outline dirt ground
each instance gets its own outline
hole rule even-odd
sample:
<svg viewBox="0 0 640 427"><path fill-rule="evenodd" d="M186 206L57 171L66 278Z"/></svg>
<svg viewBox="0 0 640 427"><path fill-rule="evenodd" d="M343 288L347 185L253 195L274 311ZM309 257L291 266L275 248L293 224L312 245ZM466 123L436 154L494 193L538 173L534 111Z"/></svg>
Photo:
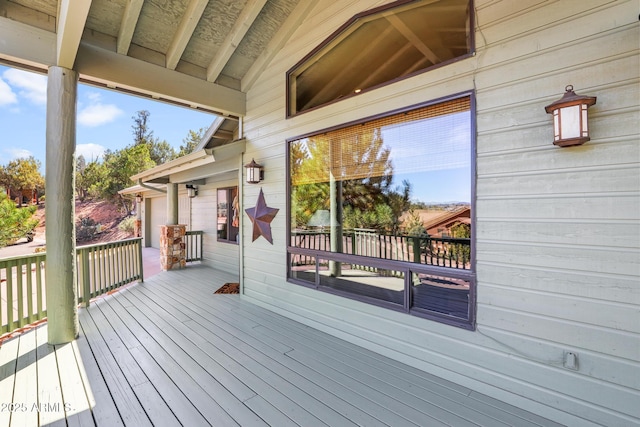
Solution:
<svg viewBox="0 0 640 427"><path fill-rule="evenodd" d="M76 225L81 218L86 217L93 219L96 223L101 225L102 231L97 235L95 239L78 242L77 245L84 245L126 239L134 236L132 233L124 232L118 228L118 224L129 215L124 211L121 205L117 205L107 201L88 201L82 202L76 201L75 208ZM33 216L40 221L35 230L34 240L44 241L46 225L45 216L45 205L41 204Z"/></svg>
<svg viewBox="0 0 640 427"><path fill-rule="evenodd" d="M105 201L94 201L77 202L75 207L76 225L82 217L91 217L96 223L101 224L101 231L93 240L78 241L77 244L79 246L125 239L133 237L132 233L122 231L117 227L121 221L128 216L121 206ZM39 220L39 224L35 229L34 238L32 242L27 242L26 238L21 239L15 244L0 249L0 258L25 255L44 250L45 246L45 231L46 227L45 214L45 204L40 204L33 217Z"/></svg>

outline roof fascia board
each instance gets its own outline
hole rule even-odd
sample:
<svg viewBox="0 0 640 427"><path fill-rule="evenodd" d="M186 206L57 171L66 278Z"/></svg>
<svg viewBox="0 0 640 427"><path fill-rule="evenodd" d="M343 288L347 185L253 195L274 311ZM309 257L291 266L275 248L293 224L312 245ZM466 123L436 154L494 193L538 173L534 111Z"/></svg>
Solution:
<svg viewBox="0 0 640 427"><path fill-rule="evenodd" d="M141 180L145 182L184 182L186 178L178 178L185 175L184 173L204 165L216 164L214 168L209 170L208 175L213 175L218 173L217 166L220 162L225 162L232 160L240 159L246 148L246 142L244 139L212 149L203 149L171 161L148 170L132 176L131 179L137 182ZM189 178L186 180L206 178L207 174L193 178ZM239 162L235 163L233 167L237 171Z"/></svg>
<svg viewBox="0 0 640 427"><path fill-rule="evenodd" d="M132 176L131 179L135 181L141 180L148 181L167 176L186 167L191 167L190 164L195 163L199 164L216 162L211 149L203 149L170 161Z"/></svg>
<svg viewBox="0 0 640 427"><path fill-rule="evenodd" d="M221 127L225 120L221 115L214 120L203 136L200 142L197 146L194 151L198 151L204 149L207 145L210 140L215 134L220 127Z"/></svg>
<svg viewBox="0 0 640 427"><path fill-rule="evenodd" d="M209 179L215 177L228 173L233 172L233 176L237 178L237 175L240 163L239 159L227 159L227 160L210 165L206 165L190 168L187 170L183 170L171 175L171 179L173 183L190 183L199 180L207 180L207 182L213 182Z"/></svg>
<svg viewBox="0 0 640 427"><path fill-rule="evenodd" d="M79 45L75 68L84 80L113 88L120 88L150 96L157 99L163 99L183 105L201 108L205 110L217 112L221 115L244 116L246 112L246 94L242 92L184 74L143 61L100 48L83 41Z"/></svg>
<svg viewBox="0 0 640 427"><path fill-rule="evenodd" d="M56 64L56 48L57 42L55 33L41 29L6 18L0 16L0 58L16 63L46 71L48 67Z"/></svg>

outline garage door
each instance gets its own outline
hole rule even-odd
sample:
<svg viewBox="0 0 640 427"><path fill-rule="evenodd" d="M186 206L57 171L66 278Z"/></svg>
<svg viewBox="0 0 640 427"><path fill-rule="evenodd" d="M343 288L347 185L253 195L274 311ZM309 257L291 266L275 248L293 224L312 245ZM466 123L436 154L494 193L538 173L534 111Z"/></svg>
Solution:
<svg viewBox="0 0 640 427"><path fill-rule="evenodd" d="M151 247L159 249L160 245L160 226L166 224L166 197L158 197L154 198L151 198L150 232L150 237Z"/></svg>

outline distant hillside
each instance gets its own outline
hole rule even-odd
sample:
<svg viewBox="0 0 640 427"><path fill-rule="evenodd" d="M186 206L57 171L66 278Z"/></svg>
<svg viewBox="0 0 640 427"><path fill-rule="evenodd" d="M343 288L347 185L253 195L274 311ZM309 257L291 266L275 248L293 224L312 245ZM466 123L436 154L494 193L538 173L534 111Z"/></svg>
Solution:
<svg viewBox="0 0 640 427"><path fill-rule="evenodd" d="M124 219L129 216L127 212L123 212L122 207L111 202L102 200L100 201L88 201L82 202L76 201L75 210L76 224L78 224L81 218L90 218L98 224L100 224L100 232L96 234L96 238L90 240L80 241L76 244L83 245L126 239L133 237L132 233L122 231L118 228L118 224ZM35 231L35 239L45 240L45 231L46 225L45 216L46 205L40 205L34 216L41 221Z"/></svg>

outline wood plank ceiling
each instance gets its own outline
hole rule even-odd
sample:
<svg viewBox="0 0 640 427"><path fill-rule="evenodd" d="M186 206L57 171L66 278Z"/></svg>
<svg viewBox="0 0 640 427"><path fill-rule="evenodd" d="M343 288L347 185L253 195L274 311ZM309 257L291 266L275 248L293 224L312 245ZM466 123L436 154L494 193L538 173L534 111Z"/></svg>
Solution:
<svg viewBox="0 0 640 427"><path fill-rule="evenodd" d="M244 115L245 94L279 49L288 39L314 5L314 0L0 0L0 63L46 71L47 66L57 65L78 70L82 81L151 97L229 116Z"/></svg>

